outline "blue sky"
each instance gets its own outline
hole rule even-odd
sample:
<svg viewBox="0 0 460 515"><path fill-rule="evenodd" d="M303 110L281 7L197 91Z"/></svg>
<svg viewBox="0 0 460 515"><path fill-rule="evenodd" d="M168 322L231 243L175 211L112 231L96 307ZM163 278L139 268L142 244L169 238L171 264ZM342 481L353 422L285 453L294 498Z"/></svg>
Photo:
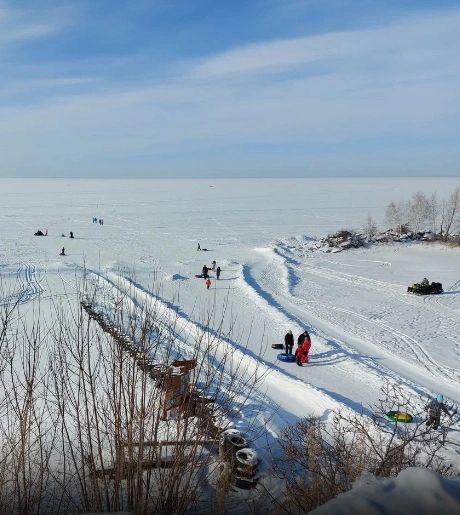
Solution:
<svg viewBox="0 0 460 515"><path fill-rule="evenodd" d="M460 6L457 0L234 0L225 2L204 0L139 0L0 1L0 177L280 177L337 176L460 176Z"/></svg>

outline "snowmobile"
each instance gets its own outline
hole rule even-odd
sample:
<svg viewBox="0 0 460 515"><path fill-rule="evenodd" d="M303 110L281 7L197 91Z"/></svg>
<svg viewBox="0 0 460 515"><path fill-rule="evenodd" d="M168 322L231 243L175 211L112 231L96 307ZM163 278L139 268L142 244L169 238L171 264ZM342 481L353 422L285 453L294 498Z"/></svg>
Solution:
<svg viewBox="0 0 460 515"><path fill-rule="evenodd" d="M417 283L412 285L407 288L407 292L421 295L438 294L443 293L442 284L437 282L431 282L431 284L426 285L422 285Z"/></svg>

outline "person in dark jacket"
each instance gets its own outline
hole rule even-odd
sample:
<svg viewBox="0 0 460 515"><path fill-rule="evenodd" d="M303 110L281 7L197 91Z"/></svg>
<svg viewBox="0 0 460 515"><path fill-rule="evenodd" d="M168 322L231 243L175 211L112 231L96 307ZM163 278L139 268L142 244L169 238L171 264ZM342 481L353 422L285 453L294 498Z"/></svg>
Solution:
<svg viewBox="0 0 460 515"><path fill-rule="evenodd" d="M207 278L208 276L208 268L205 264L202 269L202 274L204 278Z"/></svg>
<svg viewBox="0 0 460 515"><path fill-rule="evenodd" d="M293 330L288 330L287 334L286 334L284 339L285 343L286 354L292 354L294 342L294 337L292 331Z"/></svg>
<svg viewBox="0 0 460 515"><path fill-rule="evenodd" d="M216 270L216 277L218 281L220 276L221 271L220 266L218 266Z"/></svg>
<svg viewBox="0 0 460 515"><path fill-rule="evenodd" d="M70 234L70 238L74 238L73 232L71 230Z"/></svg>
<svg viewBox="0 0 460 515"><path fill-rule="evenodd" d="M298 338L297 343L300 347L302 345L305 339L306 335L305 333L309 334L308 333L306 330L305 332L301 333Z"/></svg>
<svg viewBox="0 0 460 515"><path fill-rule="evenodd" d="M441 412L442 411L447 414L452 421L452 416L449 412L447 407L444 401L444 397L442 394L438 394L436 398L431 401L426 407L428 411L428 418L426 422L426 427L429 429L431 425L433 425L433 429L437 430L440 424Z"/></svg>
<svg viewBox="0 0 460 515"><path fill-rule="evenodd" d="M65 254L65 248L63 247L60 255L64 256Z"/></svg>

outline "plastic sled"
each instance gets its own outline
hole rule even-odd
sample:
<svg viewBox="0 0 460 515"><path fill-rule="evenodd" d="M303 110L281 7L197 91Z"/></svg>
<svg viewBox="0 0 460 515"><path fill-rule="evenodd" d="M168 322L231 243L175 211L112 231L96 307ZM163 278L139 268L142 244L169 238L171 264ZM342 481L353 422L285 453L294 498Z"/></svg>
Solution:
<svg viewBox="0 0 460 515"><path fill-rule="evenodd" d="M293 354L291 354L281 353L277 355L277 357L280 361L289 362L295 362L295 358Z"/></svg>
<svg viewBox="0 0 460 515"><path fill-rule="evenodd" d="M275 344L271 344L271 348L276 349L282 349L284 348L284 344L278 343L273 343Z"/></svg>
<svg viewBox="0 0 460 515"><path fill-rule="evenodd" d="M390 420L398 422L408 423L412 421L413 420L413 416L407 413L398 411L390 411L386 413L387 418Z"/></svg>

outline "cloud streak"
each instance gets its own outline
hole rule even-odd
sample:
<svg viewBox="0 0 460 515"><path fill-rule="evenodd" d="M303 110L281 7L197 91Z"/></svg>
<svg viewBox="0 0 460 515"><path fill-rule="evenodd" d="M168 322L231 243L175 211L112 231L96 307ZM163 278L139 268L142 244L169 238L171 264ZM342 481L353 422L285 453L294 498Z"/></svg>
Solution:
<svg viewBox="0 0 460 515"><path fill-rule="evenodd" d="M282 169L281 162L293 162L292 149L295 144L295 163L325 163L326 148L339 154L330 160L330 173L337 172L337 163L351 153L363 172L370 166L387 161L389 153L399 154L403 151L415 160L418 145L424 149L425 162L434 169L440 149L452 157L452 171L458 164L458 128L460 124L460 10L396 20L388 26L354 31L340 31L313 36L281 39L240 46L208 57L185 59L178 55L165 75L147 67L143 75L126 59L113 58L120 70L120 78L116 80L105 72L113 64L105 57L78 64L79 75L71 75L69 63L58 61L44 63L33 76L27 76L27 67L16 77L14 90L24 102L11 102L11 94L0 88L0 139L2 143L2 169L23 171L32 166L39 175L45 170L78 169L78 163L112 163L116 158L144 174L147 167L138 167L140 158L154 167L160 159L168 159L172 171L186 174L186 156L200 156L199 161L211 174L219 152L239 167L245 158L260 169ZM264 158L264 145L272 148L269 158Z"/></svg>

